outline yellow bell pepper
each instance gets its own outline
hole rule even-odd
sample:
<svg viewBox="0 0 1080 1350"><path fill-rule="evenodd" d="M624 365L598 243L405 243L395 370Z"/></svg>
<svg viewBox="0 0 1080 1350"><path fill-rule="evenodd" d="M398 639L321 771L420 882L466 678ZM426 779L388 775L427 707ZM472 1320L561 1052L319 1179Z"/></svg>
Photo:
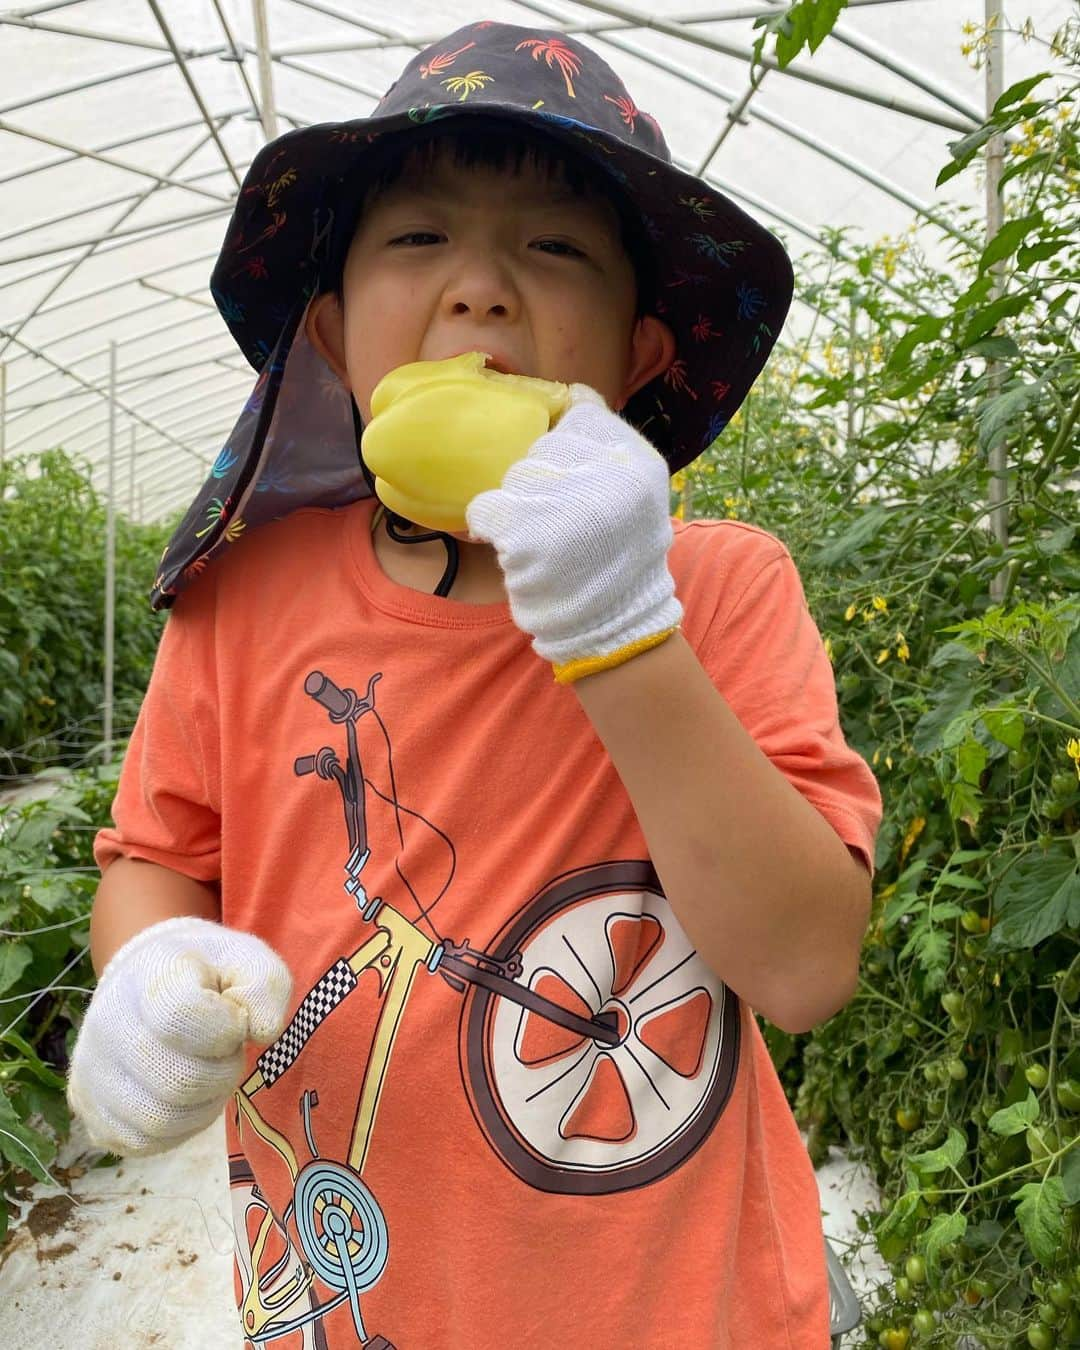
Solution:
<svg viewBox="0 0 1080 1350"><path fill-rule="evenodd" d="M376 495L391 510L430 529L465 532L465 508L476 494L499 486L507 469L562 415L569 403L569 386L531 377L511 375L488 369L484 352L468 352L448 360L410 363L390 372L377 385L371 397L371 419L363 434L361 446L365 461L375 476Z"/></svg>

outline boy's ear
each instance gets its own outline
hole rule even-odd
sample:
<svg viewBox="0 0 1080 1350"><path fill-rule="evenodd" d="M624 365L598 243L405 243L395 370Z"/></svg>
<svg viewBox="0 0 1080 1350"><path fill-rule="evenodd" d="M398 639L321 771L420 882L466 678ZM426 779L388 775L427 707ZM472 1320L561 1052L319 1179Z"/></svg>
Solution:
<svg viewBox="0 0 1080 1350"><path fill-rule="evenodd" d="M317 296L309 304L305 318L305 334L308 340L349 389L348 376L345 358L345 341L343 308L335 293L327 291Z"/></svg>
<svg viewBox="0 0 1080 1350"><path fill-rule="evenodd" d="M655 315L647 315L636 320L630 346L630 358L623 392L615 406L620 411L633 395L653 379L668 369L675 357L676 343L673 332L667 324Z"/></svg>

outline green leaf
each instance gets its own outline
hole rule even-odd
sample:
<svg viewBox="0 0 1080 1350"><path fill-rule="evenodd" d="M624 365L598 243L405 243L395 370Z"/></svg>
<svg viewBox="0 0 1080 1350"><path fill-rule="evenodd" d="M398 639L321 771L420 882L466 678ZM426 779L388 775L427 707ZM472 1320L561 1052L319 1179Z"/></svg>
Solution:
<svg viewBox="0 0 1080 1350"><path fill-rule="evenodd" d="M932 1276L939 1268L943 1248L951 1242L960 1240L965 1235L967 1228L967 1216L960 1211L949 1214L941 1214L935 1217L927 1231L924 1240L924 1250L928 1269Z"/></svg>
<svg viewBox="0 0 1080 1350"><path fill-rule="evenodd" d="M13 1045L26 1060L26 1068L48 1087L63 1090L66 1086L64 1078L42 1061L32 1045L16 1032L9 1030L0 1037L0 1044Z"/></svg>
<svg viewBox="0 0 1080 1350"><path fill-rule="evenodd" d="M1017 1201L1016 1214L1028 1246L1037 1260L1049 1268L1058 1260L1065 1240L1064 1193L1062 1178L1058 1176L1045 1177L1041 1182L1028 1182L1012 1195Z"/></svg>
<svg viewBox="0 0 1080 1350"><path fill-rule="evenodd" d="M939 877L936 884L938 888L949 887L981 893L985 892L986 886L984 881L959 873L944 871Z"/></svg>
<svg viewBox="0 0 1080 1350"><path fill-rule="evenodd" d="M912 745L919 754L928 754L940 748L945 731L957 716L970 708L976 694L976 686L963 672L954 672L949 680L940 685L930 696L930 707L917 722L912 733Z"/></svg>
<svg viewBox="0 0 1080 1350"><path fill-rule="evenodd" d="M1041 383L1023 382L983 404L978 411L979 428L978 437L979 448L985 453L999 438L1006 434L1011 424L1021 416L1041 392Z"/></svg>
<svg viewBox="0 0 1080 1350"><path fill-rule="evenodd" d="M1054 239L1022 247L1018 252L1017 261L1020 268L1025 270L1029 268L1035 263L1046 260L1054 256L1071 242L1067 239Z"/></svg>
<svg viewBox="0 0 1080 1350"><path fill-rule="evenodd" d="M1034 229L1043 223L1043 212L1037 211L1028 215L1004 223L986 246L980 258L978 267L983 272L994 264L1011 256L1025 237Z"/></svg>
<svg viewBox="0 0 1080 1350"><path fill-rule="evenodd" d="M957 751L957 765L962 778L966 782L977 787L982 773L986 766L988 755L986 747L970 736L962 743Z"/></svg>
<svg viewBox="0 0 1080 1350"><path fill-rule="evenodd" d="M18 1116L7 1096L0 1092L0 1155L19 1168L27 1170L39 1180L48 1183L51 1179L46 1169L56 1156L56 1146L53 1140L26 1125Z"/></svg>
<svg viewBox="0 0 1080 1350"><path fill-rule="evenodd" d="M1003 319L1015 316L1027 308L1033 297L1028 293L1014 293L1003 296L978 310L970 317L959 342L960 349L965 350L993 329Z"/></svg>
<svg viewBox="0 0 1080 1350"><path fill-rule="evenodd" d="M1076 533L1076 526L1067 524L1035 541L1035 548L1042 556L1054 556L1064 552L1070 548Z"/></svg>
<svg viewBox="0 0 1080 1350"><path fill-rule="evenodd" d="M996 951L1015 950L1034 947L1037 943L1069 926L1080 926L1080 865L1071 847L1060 846L1044 852L1034 850L1017 861L1000 881L993 892L994 922L988 941L988 948Z"/></svg>
<svg viewBox="0 0 1080 1350"><path fill-rule="evenodd" d="M988 1128L993 1132L1004 1137L1009 1137L1023 1132L1038 1119L1040 1108L1034 1092L1029 1089L1026 1098L996 1111L988 1120Z"/></svg>
<svg viewBox="0 0 1080 1350"><path fill-rule="evenodd" d="M1063 1158L1061 1176L1063 1188L1063 1196L1066 1204L1073 1205L1080 1203L1080 1150L1075 1149Z"/></svg>
<svg viewBox="0 0 1080 1350"><path fill-rule="evenodd" d="M1014 359L1020 355L1020 348L1012 338L1006 335L994 335L980 340L969 348L969 354L989 360L1003 360Z"/></svg>
<svg viewBox="0 0 1080 1350"><path fill-rule="evenodd" d="M940 336L945 323L945 318L929 315L915 322L901 337L890 355L885 367L886 374L907 368L912 353L917 346Z"/></svg>
<svg viewBox="0 0 1080 1350"><path fill-rule="evenodd" d="M876 1227L876 1237L879 1250L886 1261L893 1261L904 1251L917 1226L917 1212L922 1194L918 1189L907 1191L897 1199L889 1213Z"/></svg>
<svg viewBox="0 0 1080 1350"><path fill-rule="evenodd" d="M940 187L963 170L982 146L994 135L999 133L999 128L986 124L957 141L949 143L948 148L953 161L946 165L938 175L935 186Z"/></svg>
<svg viewBox="0 0 1080 1350"><path fill-rule="evenodd" d="M934 1149L908 1156L907 1162L921 1173L934 1174L956 1167L967 1152L967 1142L963 1133L954 1126L950 1126L945 1143Z"/></svg>
<svg viewBox="0 0 1080 1350"><path fill-rule="evenodd" d="M892 515L890 509L882 505L874 504L867 507L836 539L828 541L813 555L812 563L816 566L833 566L877 537Z"/></svg>
<svg viewBox="0 0 1080 1350"><path fill-rule="evenodd" d="M0 945L0 995L11 988L17 983L28 966L32 963L33 953L28 944L14 940L5 940Z"/></svg>
<svg viewBox="0 0 1080 1350"><path fill-rule="evenodd" d="M1013 104L1022 101L1032 89L1038 84L1049 77L1049 72L1044 72L1018 82L1002 93L995 103L990 116L995 117L1003 110Z"/></svg>
<svg viewBox="0 0 1080 1350"><path fill-rule="evenodd" d="M1024 718L1018 710L1008 707L993 709L985 709L981 711L980 718L990 735L996 740L1012 749L1019 749L1022 743L1025 727Z"/></svg>
<svg viewBox="0 0 1080 1350"><path fill-rule="evenodd" d="M1041 170L1055 160L1054 152L1049 150L1042 150L1030 156L1024 156L1015 160L1005 168L999 181L999 195L1008 182L1017 177Z"/></svg>

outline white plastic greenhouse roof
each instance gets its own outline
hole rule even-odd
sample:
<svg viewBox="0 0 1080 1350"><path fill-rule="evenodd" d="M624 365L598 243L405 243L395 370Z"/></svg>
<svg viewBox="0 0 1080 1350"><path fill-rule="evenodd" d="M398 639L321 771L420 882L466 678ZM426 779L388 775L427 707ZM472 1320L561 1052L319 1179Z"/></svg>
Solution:
<svg viewBox="0 0 1080 1350"><path fill-rule="evenodd" d="M271 125L278 130L366 115L415 50L468 22L485 18L572 32L616 67L638 104L658 117L677 162L710 179L783 236L795 258L815 246L824 228L853 225L869 241L902 231L948 197L975 207L972 230L980 234L982 206L973 174L933 188L949 143L980 124L986 104L985 78L962 53L966 25L984 25L984 0L851 0L832 35L812 58L804 52L786 72L770 68L755 91L749 83L754 17L784 8L779 0L536 0L532 3L359 0L45 0L0 13L0 454L37 454L58 445L89 460L103 488L113 432L118 509L151 520L188 504L227 437L255 378L214 308L207 281L240 181ZM1072 9L1069 0L1011 0L1005 7L1004 86L1052 65L1047 42ZM115 405L109 402L111 343L116 350ZM1036 38L1016 35L1030 17Z"/></svg>

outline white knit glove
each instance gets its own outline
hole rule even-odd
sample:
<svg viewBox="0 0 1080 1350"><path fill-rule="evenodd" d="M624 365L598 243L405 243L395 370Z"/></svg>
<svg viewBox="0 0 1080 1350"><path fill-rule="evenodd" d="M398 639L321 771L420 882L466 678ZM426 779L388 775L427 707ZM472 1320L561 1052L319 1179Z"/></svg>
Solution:
<svg viewBox="0 0 1080 1350"><path fill-rule="evenodd" d="M71 1055L67 1100L97 1146L119 1155L145 1155L167 1150L208 1125L220 1113L243 1076L245 1042L270 1043L283 1029L291 991L291 976L283 960L260 938L195 916L182 916L152 924L127 941L107 963L87 1010Z"/></svg>
<svg viewBox="0 0 1080 1350"><path fill-rule="evenodd" d="M561 684L617 664L660 642L678 626L683 616L666 559L673 538L669 503L670 471L662 455L586 385L572 385L570 406L559 422L506 471L500 488L478 494L466 508L470 534L495 546L516 625L534 636L533 650L554 665L556 678Z"/></svg>

